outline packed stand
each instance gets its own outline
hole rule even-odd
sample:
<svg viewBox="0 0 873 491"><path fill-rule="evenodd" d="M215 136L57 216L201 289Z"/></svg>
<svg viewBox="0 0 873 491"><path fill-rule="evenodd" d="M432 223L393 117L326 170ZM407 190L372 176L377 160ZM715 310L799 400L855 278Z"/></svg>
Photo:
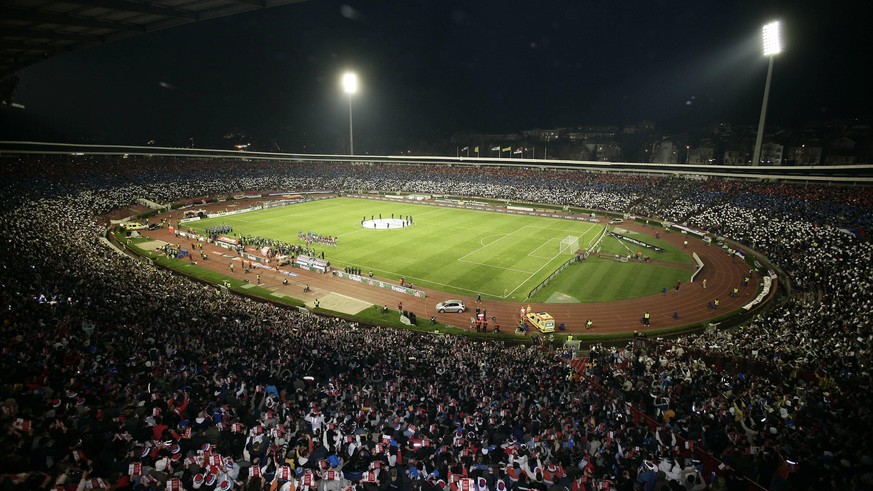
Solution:
<svg viewBox="0 0 873 491"><path fill-rule="evenodd" d="M327 490L399 488L462 491L549 489L733 489L749 478L773 489L867 489L871 483L869 386L871 245L818 220L823 207L858 225L869 222L869 213L857 212L871 193L855 189L853 200L766 186L619 175L535 171L425 167L201 163L203 180L179 174L170 162L127 173L119 163L96 158L88 172L75 174L77 167L54 161L43 175L20 174L3 184L6 209L0 217L4 319L2 365L3 489L63 488L214 489L288 487ZM573 380L560 354L375 328L253 302L198 285L107 248L101 240L104 227L92 218L143 197L159 202L256 190L365 189L490 197L638 213L689 224L755 246L796 279L799 288L817 293L803 305L791 300L736 331L713 331L666 346L642 341L624 350L595 349L585 379ZM765 205L777 200L826 201L827 206L778 207L779 215L754 204L743 190L755 191ZM702 476L687 438L726 464ZM746 359L773 364L772 374L750 374L739 368ZM660 423L654 430L640 414Z"/></svg>

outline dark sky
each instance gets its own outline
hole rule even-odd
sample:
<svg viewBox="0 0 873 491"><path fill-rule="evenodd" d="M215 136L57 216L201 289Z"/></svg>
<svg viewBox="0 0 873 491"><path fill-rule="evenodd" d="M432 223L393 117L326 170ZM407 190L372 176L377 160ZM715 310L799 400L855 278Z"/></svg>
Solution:
<svg viewBox="0 0 873 491"><path fill-rule="evenodd" d="M193 136L200 147L218 145L222 134L239 127L262 146L274 139L284 151L337 152L348 136L348 101L338 82L344 69L358 71L362 90L353 99L356 151L389 154L460 131L503 132L592 124L631 124L645 119L671 131L693 130L715 122L757 123L768 61L761 55L760 27L770 19L782 19L784 52L776 58L768 123L795 126L811 121L871 114L871 9L840 2L664 0L455 1L445 0L311 0L307 2L173 28L50 59L21 71L17 100L28 109L0 113L0 129L6 137L139 144L155 138L161 144L182 145Z"/></svg>

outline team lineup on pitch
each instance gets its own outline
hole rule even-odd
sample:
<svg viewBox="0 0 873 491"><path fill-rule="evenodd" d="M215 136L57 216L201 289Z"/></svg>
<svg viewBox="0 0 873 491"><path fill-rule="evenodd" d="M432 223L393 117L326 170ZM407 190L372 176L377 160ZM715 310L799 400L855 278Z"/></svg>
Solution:
<svg viewBox="0 0 873 491"><path fill-rule="evenodd" d="M237 250L217 249L209 256L217 261L200 261L197 266L236 276L245 274L240 252L258 263L256 285L273 290L273 295L298 298L311 305L353 315L363 307L403 305L420 318L434 317L441 323L463 328L468 325L469 315L436 313L433 305L447 299L462 299L471 311L479 305L505 326L513 327L518 319L518 305L550 312L567 332L594 332L599 334L668 328L702 322L738 308L755 295L756 281L736 297L729 293L748 271L745 263L697 239L683 247L689 236L636 223L624 223L619 231L637 237L636 242L666 251L657 254L604 235L615 228L606 223L606 218L544 212L500 212L475 204L465 206L339 197L332 197L237 213L243 203L233 200L211 203L206 218L179 224L183 211L155 217L176 226L171 237L167 228L148 232L148 236L184 246L177 233L208 238L207 230L222 227L230 232L226 236L275 246L271 248L237 246ZM354 270L387 285L414 286L424 299L326 274L292 268L281 252L290 244L297 253L301 250L323 259L336 272ZM693 251L701 256L708 288L688 282L695 269L690 258ZM706 306L720 296L720 311L714 312ZM647 311L651 320L649 326L642 325L641 319ZM217 243L214 235L196 246ZM322 237L330 237L331 246L322 245ZM299 284L311 287L304 293Z"/></svg>

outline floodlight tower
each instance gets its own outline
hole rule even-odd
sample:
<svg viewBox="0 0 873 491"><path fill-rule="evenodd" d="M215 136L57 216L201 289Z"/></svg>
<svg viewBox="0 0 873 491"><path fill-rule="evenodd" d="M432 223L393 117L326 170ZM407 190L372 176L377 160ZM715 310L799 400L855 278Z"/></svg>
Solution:
<svg viewBox="0 0 873 491"><path fill-rule="evenodd" d="M346 72L342 78L342 84L344 92L348 94L349 104L349 146L350 144L349 152L350 156L354 154L353 139L352 101L352 95L357 92L358 84L358 79L356 74L352 72Z"/></svg>
<svg viewBox="0 0 873 491"><path fill-rule="evenodd" d="M762 30L763 46L763 55L769 57L769 62L761 111L752 161L752 165L756 166L760 165L761 149L765 123L768 100L774 61L774 57L781 52L780 27L779 21L774 21L763 26Z"/></svg>

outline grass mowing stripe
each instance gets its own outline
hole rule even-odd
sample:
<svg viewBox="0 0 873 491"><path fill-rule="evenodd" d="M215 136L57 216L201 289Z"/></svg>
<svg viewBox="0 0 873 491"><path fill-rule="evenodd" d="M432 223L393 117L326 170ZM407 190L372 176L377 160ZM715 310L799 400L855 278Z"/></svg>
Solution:
<svg viewBox="0 0 873 491"><path fill-rule="evenodd" d="M628 263L613 262L602 277L597 287L601 296L607 298L615 298L625 286L632 287L634 282L640 281L639 276L635 276L632 283L628 281L628 276L631 271L631 268L621 268L620 266ZM639 271L640 275L645 275Z"/></svg>
<svg viewBox="0 0 873 491"><path fill-rule="evenodd" d="M556 293L572 296L583 302L596 302L621 300L657 294L666 286L669 291L677 280L685 282L689 276L687 271L670 267L635 261L621 262L603 258L589 258L582 262L573 264L568 268L551 283L533 297L533 301L541 302Z"/></svg>
<svg viewBox="0 0 873 491"><path fill-rule="evenodd" d="M398 280L401 276L421 286L465 294L478 292L491 297L525 301L529 291L572 255L559 253L560 241L569 235L580 237L580 243L599 234L603 226L588 222L444 207L417 203L389 202L356 198L334 198L327 200L309 202L192 222L187 225L202 232L208 226L226 224L234 227L234 233L272 238L293 244L303 244L296 238L299 231L339 237L338 247L316 245L310 246L318 256L322 251L334 267L355 266L384 278ZM363 228L360 220L380 217L389 218L413 215L414 225L402 229L376 230ZM618 273L607 266L610 276Z"/></svg>

